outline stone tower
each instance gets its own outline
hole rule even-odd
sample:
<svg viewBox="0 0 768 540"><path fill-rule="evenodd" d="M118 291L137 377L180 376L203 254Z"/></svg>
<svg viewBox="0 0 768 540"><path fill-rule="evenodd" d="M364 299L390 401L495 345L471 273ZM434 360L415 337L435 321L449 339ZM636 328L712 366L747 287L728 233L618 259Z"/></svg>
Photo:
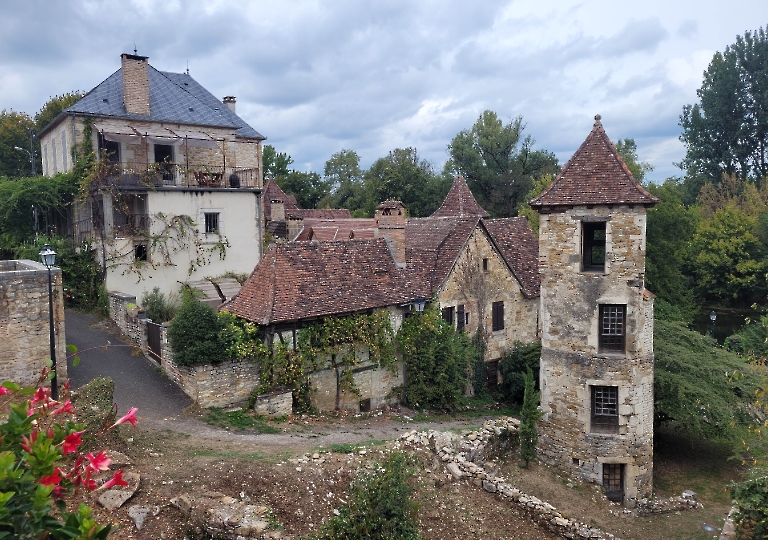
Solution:
<svg viewBox="0 0 768 540"><path fill-rule="evenodd" d="M539 453L544 460L568 470L585 479L602 484L609 498L633 507L638 499L651 495L653 456L653 295L644 288L646 236L646 209L658 201L636 182L603 129L599 114L591 132L550 187L530 203L540 214L539 253L542 344L540 377L542 421L539 426Z"/></svg>

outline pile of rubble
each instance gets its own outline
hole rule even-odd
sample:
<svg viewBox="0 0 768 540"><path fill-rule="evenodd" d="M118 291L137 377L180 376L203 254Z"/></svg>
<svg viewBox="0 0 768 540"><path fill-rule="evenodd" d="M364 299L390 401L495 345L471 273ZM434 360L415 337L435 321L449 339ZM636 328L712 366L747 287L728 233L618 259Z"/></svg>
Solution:
<svg viewBox="0 0 768 540"><path fill-rule="evenodd" d="M443 463L446 470L455 479L466 479L490 493L496 493L509 500L534 520L551 531L566 538L584 538L606 540L615 540L615 536L566 517L551 505L533 496L525 494L507 483L504 479L487 473L484 467L477 463L482 463L483 454L488 444L494 437L515 436L519 428L520 421L509 416L486 421L480 429L459 437L458 434L431 430L427 432L412 431L401 436L401 442L407 446L432 450Z"/></svg>
<svg viewBox="0 0 768 540"><path fill-rule="evenodd" d="M637 504L637 512L645 514L656 514L669 513L684 510L703 508L703 505L697 501L697 494L691 490L687 490L682 493L682 496L672 497L668 499L641 499Z"/></svg>

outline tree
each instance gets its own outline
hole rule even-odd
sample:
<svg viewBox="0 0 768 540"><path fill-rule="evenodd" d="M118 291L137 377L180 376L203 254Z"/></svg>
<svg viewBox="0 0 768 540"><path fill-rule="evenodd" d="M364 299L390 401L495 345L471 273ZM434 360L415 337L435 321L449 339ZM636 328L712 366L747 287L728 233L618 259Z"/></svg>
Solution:
<svg viewBox="0 0 768 540"><path fill-rule="evenodd" d="M214 309L193 297L189 297L184 300L177 314L168 327L168 337L174 352L174 362L179 365L188 366L219 362L224 359L226 345L220 336L223 326Z"/></svg>
<svg viewBox="0 0 768 540"><path fill-rule="evenodd" d="M768 150L768 36L762 28L753 33L748 31L742 36L737 36L736 43L727 47L723 53L717 52L705 72L702 85L697 92L701 104L686 105L680 118L680 124L683 129L680 139L687 146L686 155L681 165L692 176L702 175L717 184L724 173L755 182L763 182L768 172L767 154Z"/></svg>
<svg viewBox="0 0 768 540"><path fill-rule="evenodd" d="M324 206L354 210L363 207L363 173L359 166L360 158L353 150L342 149L341 151L334 153L325 164L324 171L324 180L330 186L331 196L323 200L320 204Z"/></svg>
<svg viewBox="0 0 768 540"><path fill-rule="evenodd" d="M438 191L441 178L436 176L429 162L420 158L418 151L413 147L392 149L386 157L377 159L364 174L366 202L365 207L366 214L372 216L377 205L384 200L400 200L412 217L427 217L439 207L450 186L440 195Z"/></svg>
<svg viewBox="0 0 768 540"><path fill-rule="evenodd" d="M540 398L540 392L535 389L535 380L530 366L524 373L524 391L523 404L521 412L521 423L519 432L520 446L520 456L527 468L529 462L536 458L536 447L538 442L537 431L537 424L542 415L538 409Z"/></svg>
<svg viewBox="0 0 768 540"><path fill-rule="evenodd" d="M297 203L300 208L317 208L320 201L327 197L330 193L330 189L327 183L316 172L303 172L292 170L283 175L275 177L275 181L285 193L289 193L295 195Z"/></svg>
<svg viewBox="0 0 768 540"><path fill-rule="evenodd" d="M276 179L287 175L289 171L289 166L294 163L292 157L286 153L278 153L272 145L265 145L263 149L262 158L262 165L264 173L264 177Z"/></svg>
<svg viewBox="0 0 768 540"><path fill-rule="evenodd" d="M639 183L643 182L647 173L653 171L653 166L647 162L640 162L637 153L637 146L633 138L626 138L619 140L616 144L616 148L619 154L629 169L633 176Z"/></svg>
<svg viewBox="0 0 768 540"><path fill-rule="evenodd" d="M529 136L521 140L524 125L521 116L504 125L494 111L485 110L470 130L463 130L453 138L449 146L452 163L457 173L463 175L480 205L495 217L508 217L516 215L520 204L530 190L533 177L546 173L555 173L559 170L557 160L553 153L542 150L532 150L534 140Z"/></svg>
<svg viewBox="0 0 768 540"><path fill-rule="evenodd" d="M57 117L65 109L73 105L85 95L85 92L79 91L75 91L51 97L35 115L34 120L34 130L38 133Z"/></svg>
<svg viewBox="0 0 768 540"><path fill-rule="evenodd" d="M0 177L18 178L31 176L31 165L29 153L30 145L30 138L33 133L34 122L27 114L14 111L3 110L0 114ZM25 150L15 149L20 148Z"/></svg>

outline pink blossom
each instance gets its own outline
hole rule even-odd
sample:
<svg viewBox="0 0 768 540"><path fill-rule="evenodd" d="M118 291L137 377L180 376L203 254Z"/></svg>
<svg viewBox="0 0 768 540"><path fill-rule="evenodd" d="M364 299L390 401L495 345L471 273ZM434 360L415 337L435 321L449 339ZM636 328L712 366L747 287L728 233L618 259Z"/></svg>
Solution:
<svg viewBox="0 0 768 540"><path fill-rule="evenodd" d="M76 452L78 448L82 443L81 435L85 432L84 431L74 432L69 434L62 442L62 452L65 456L70 453Z"/></svg>
<svg viewBox="0 0 768 540"><path fill-rule="evenodd" d="M122 424L126 422L130 422L133 427L135 427L137 422L135 415L138 409L134 407L130 409L128 413L114 423L112 427Z"/></svg>
<svg viewBox="0 0 768 540"><path fill-rule="evenodd" d="M5 395L11 393L11 391L6 388L2 386L0 386L0 396Z"/></svg>
<svg viewBox="0 0 768 540"><path fill-rule="evenodd" d="M123 486L127 486L128 484L122 477L123 471L119 470L114 474L113 478L103 484L99 489L107 489L115 485Z"/></svg>
<svg viewBox="0 0 768 540"><path fill-rule="evenodd" d="M48 393L51 391L47 388L43 387L39 387L35 393L30 403L30 406L34 407L37 403L42 402L47 404L48 400Z"/></svg>
<svg viewBox="0 0 768 540"><path fill-rule="evenodd" d="M60 475L60 469L55 468L54 473L40 478L39 483L46 485L57 485L61 483L62 479Z"/></svg>
<svg viewBox="0 0 768 540"><path fill-rule="evenodd" d="M51 412L52 415L56 415L64 413L68 413L73 414L75 413L74 409L69 399L66 399L63 404L62 404Z"/></svg>
<svg viewBox="0 0 768 540"><path fill-rule="evenodd" d="M90 463L89 467L94 471L107 470L111 463L111 459L107 457L106 453L102 450L100 453L94 456L92 453L88 453L85 457Z"/></svg>

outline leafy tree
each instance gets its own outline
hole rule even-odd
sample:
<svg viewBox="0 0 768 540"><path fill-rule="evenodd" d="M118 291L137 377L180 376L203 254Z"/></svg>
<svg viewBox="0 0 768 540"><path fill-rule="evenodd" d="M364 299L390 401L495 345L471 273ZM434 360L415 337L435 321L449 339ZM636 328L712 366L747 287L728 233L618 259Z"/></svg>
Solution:
<svg viewBox="0 0 768 540"><path fill-rule="evenodd" d="M533 373L530 367L524 372L524 393L523 404L521 412L521 423L519 432L520 446L520 456L526 467L530 462L536 458L536 447L538 443L537 430L537 424L542 415L538 408L540 400L540 392L536 390L536 385Z"/></svg>
<svg viewBox="0 0 768 540"><path fill-rule="evenodd" d="M289 193L295 195L298 206L305 209L316 208L319 202L329 195L330 190L328 184L316 172L303 172L292 170L285 175L276 177L276 182L285 193Z"/></svg>
<svg viewBox="0 0 768 540"><path fill-rule="evenodd" d="M736 37L736 43L727 47L723 53L717 51L705 72L702 85L697 92L701 104L686 105L680 118L680 124L683 129L681 139L687 147L686 155L681 165L692 176L702 175L718 184L723 174L735 175L742 179L762 182L768 173L766 154L768 150L768 34L761 28Z"/></svg>
<svg viewBox="0 0 768 540"><path fill-rule="evenodd" d="M435 175L430 163L420 158L416 149L410 147L391 150L387 157L377 159L364 174L366 200L365 213L372 216L377 205L384 200L400 200L412 216L419 217L428 216L438 208L451 186L440 185L441 178ZM440 197L441 188L445 190Z"/></svg>
<svg viewBox="0 0 768 540"><path fill-rule="evenodd" d="M30 151L30 137L34 129L34 122L27 114L19 112L3 110L0 114L0 177L18 178L31 175L31 166L29 153L14 149L18 147Z"/></svg>
<svg viewBox="0 0 768 540"><path fill-rule="evenodd" d="M85 95L85 92L79 91L75 91L51 97L35 115L34 120L34 130L39 133L43 129L59 115L65 109L73 105Z"/></svg>
<svg viewBox="0 0 768 540"><path fill-rule="evenodd" d="M277 179L288 175L290 165L294 162L290 155L286 153L278 153L272 145L265 145L262 154L262 164L265 178L270 178Z"/></svg>
<svg viewBox="0 0 768 540"><path fill-rule="evenodd" d="M213 308L194 298L186 297L176 316L168 327L168 337L174 352L173 357L176 364L184 366L198 365L217 362L222 360L227 346L220 337L223 326Z"/></svg>
<svg viewBox="0 0 768 540"><path fill-rule="evenodd" d="M357 153L351 150L343 149L341 151L334 153L324 166L324 179L331 189L331 197L325 199L320 203L324 206L354 210L362 207L364 202L363 185L363 173L359 165L360 159Z"/></svg>
<svg viewBox="0 0 768 540"><path fill-rule="evenodd" d="M409 457L400 451L388 456L383 464L370 473L363 473L352 485L349 491L349 503L339 509L339 514L329 520L314 538L318 540L356 540L360 539L381 540L399 539L406 540L421 540L416 513L417 505L409 499L413 490L406 481L413 475L413 468Z"/></svg>
<svg viewBox="0 0 768 540"><path fill-rule="evenodd" d="M647 162L640 162L637 153L637 146L633 138L625 138L618 141L615 146L619 154L636 180L641 183L643 182L647 173L653 171L653 166Z"/></svg>
<svg viewBox="0 0 768 540"><path fill-rule="evenodd" d="M729 206L716 212L712 220L701 222L691 242L692 253L689 270L696 278L695 283L701 296L707 298L725 301L735 301L748 305L764 294L766 289L765 274L767 265L762 260L762 245L756 234L757 221L734 207Z"/></svg>
<svg viewBox="0 0 768 540"><path fill-rule="evenodd" d="M406 370L405 400L411 407L455 410L460 403L467 383L467 374L472 354L472 345L467 335L463 332L456 332L452 326L441 318L435 301L423 313L414 315L405 319L396 337Z"/></svg>
<svg viewBox="0 0 768 540"><path fill-rule="evenodd" d="M538 236L539 226L539 212L531 208L528 202L545 191L552 183L555 179L557 175L544 173L539 175L534 178L532 183L531 188L525 196L518 209L518 215L527 219L535 235Z"/></svg>
<svg viewBox="0 0 768 540"><path fill-rule="evenodd" d="M530 369L534 376L534 380L538 382L539 370L539 364L541 353L541 344L538 342L526 344L517 341L511 350L508 350L500 362L499 367L503 380L499 388L505 400L515 403L520 403L524 401L525 373Z"/></svg>
<svg viewBox="0 0 768 540"><path fill-rule="evenodd" d="M659 198L659 202L647 212L646 286L660 299L679 309L686 319L691 320L696 309L692 279L685 266L688 247L697 229L700 219L696 208L687 208L682 204L679 185L673 177L661 185L648 185L649 191Z"/></svg>
<svg viewBox="0 0 768 540"><path fill-rule="evenodd" d="M464 176L470 188L481 206L495 217L508 217L516 215L520 204L531 188L533 177L546 173L556 173L558 169L557 159L551 152L540 150L532 150L534 140L529 136L521 139L524 126L521 116L504 125L494 111L485 110L471 129L462 131L454 137L449 146L452 163L458 173Z"/></svg>

